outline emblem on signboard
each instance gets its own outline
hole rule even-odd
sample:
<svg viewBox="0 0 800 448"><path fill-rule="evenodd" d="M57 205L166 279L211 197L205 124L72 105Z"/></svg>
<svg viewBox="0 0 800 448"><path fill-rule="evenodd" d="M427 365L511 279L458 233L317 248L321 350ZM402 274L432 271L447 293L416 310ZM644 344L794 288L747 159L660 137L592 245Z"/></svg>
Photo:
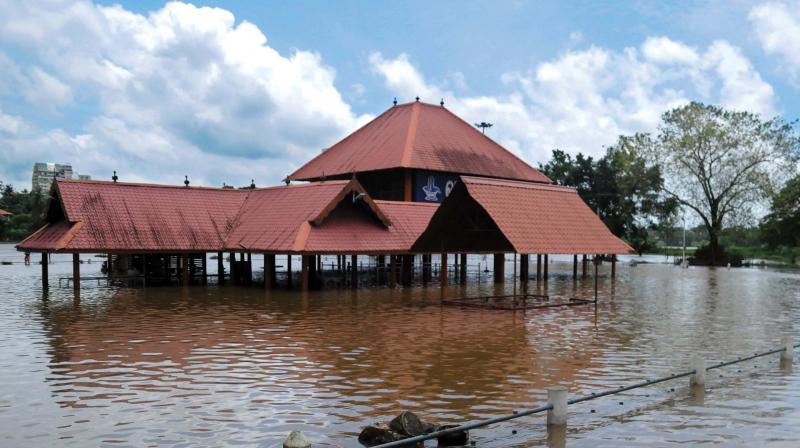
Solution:
<svg viewBox="0 0 800 448"><path fill-rule="evenodd" d="M445 191L445 197L448 197L450 194L456 183L456 181L454 180L449 180L446 182Z"/></svg>
<svg viewBox="0 0 800 448"><path fill-rule="evenodd" d="M422 189L425 194L425 201L438 201L438 195L441 194L441 189L435 184L435 180L434 176L429 176L427 180L427 185L423 186Z"/></svg>

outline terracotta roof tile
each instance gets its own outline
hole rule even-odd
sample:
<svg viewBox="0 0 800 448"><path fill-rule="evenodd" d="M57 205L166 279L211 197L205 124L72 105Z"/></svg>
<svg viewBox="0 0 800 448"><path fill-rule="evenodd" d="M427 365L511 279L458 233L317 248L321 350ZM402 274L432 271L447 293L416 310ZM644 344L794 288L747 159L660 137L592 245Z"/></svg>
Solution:
<svg viewBox="0 0 800 448"><path fill-rule="evenodd" d="M369 123L322 153L289 176L292 180L309 180L337 175L403 167L511 179L550 183L547 177L461 119L444 107L418 102L392 107Z"/></svg>

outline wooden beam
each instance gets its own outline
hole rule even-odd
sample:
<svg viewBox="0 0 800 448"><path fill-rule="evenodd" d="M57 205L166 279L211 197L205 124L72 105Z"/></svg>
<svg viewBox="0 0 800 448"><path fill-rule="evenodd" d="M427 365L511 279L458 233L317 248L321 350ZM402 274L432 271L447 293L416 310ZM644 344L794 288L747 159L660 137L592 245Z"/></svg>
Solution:
<svg viewBox="0 0 800 448"><path fill-rule="evenodd" d="M275 254L264 254L264 287L267 289L273 289L275 284Z"/></svg>
<svg viewBox="0 0 800 448"><path fill-rule="evenodd" d="M586 279L588 274L587 273L587 267L588 269L587 262L587 256L588 255L584 254L582 256L582 275L583 279Z"/></svg>
<svg viewBox="0 0 800 448"><path fill-rule="evenodd" d="M574 255L573 256L573 280L576 280L577 278L578 266L578 255L576 254Z"/></svg>
<svg viewBox="0 0 800 448"><path fill-rule="evenodd" d="M612 255L611 256L611 278L614 279L615 279L616 275L616 264L617 258L615 254L614 254Z"/></svg>
<svg viewBox="0 0 800 448"><path fill-rule="evenodd" d="M201 263L203 280L203 285L207 285L208 283L207 261L207 254L204 252L202 255Z"/></svg>
<svg viewBox="0 0 800 448"><path fill-rule="evenodd" d="M229 267L230 273L231 283L235 285L238 284L238 273L236 268L237 266L236 260L236 256L235 252L229 252Z"/></svg>
<svg viewBox="0 0 800 448"><path fill-rule="evenodd" d="M431 262L432 258L431 254L422 254L422 279L423 285L427 285L431 278Z"/></svg>
<svg viewBox="0 0 800 448"><path fill-rule="evenodd" d="M80 289L80 259L78 253L73 253L73 258L72 262L73 266L73 289L75 293L79 293Z"/></svg>
<svg viewBox="0 0 800 448"><path fill-rule="evenodd" d="M402 259L402 272L401 279L403 286L410 286L412 282L413 269L413 265L414 255L403 255L401 261Z"/></svg>
<svg viewBox="0 0 800 448"><path fill-rule="evenodd" d="M537 254L536 263L536 279L537 283L541 281L542 273L542 256L541 254Z"/></svg>
<svg viewBox="0 0 800 448"><path fill-rule="evenodd" d="M41 252L42 259L41 260L42 268L41 266L42 274L42 286L43 290L47 290L49 287L49 258L47 252Z"/></svg>

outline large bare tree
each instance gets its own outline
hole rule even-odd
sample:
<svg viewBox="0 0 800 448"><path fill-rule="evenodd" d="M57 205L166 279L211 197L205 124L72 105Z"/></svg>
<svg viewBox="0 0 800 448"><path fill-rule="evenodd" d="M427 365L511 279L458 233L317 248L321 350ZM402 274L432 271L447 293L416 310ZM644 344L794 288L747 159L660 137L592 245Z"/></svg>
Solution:
<svg viewBox="0 0 800 448"><path fill-rule="evenodd" d="M720 254L719 235L725 224L735 220L746 222L754 216L754 212L796 168L800 139L791 124L778 117L766 121L754 113L725 110L719 107L697 103L690 104L665 113L662 117L658 138L650 144L647 153L651 162L659 165L665 177L664 191L686 208L694 211L702 221L708 233L711 263L716 263Z"/></svg>

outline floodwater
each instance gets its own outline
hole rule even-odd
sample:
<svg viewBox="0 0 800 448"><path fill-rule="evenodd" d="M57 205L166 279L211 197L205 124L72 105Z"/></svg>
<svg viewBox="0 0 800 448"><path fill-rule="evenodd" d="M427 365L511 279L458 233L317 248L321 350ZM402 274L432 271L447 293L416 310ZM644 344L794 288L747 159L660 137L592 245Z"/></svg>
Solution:
<svg viewBox="0 0 800 448"><path fill-rule="evenodd" d="M405 408L435 422L462 422L495 416L544 404L547 387L565 385L573 397L687 369L692 354L701 353L710 363L777 347L781 336L791 334L800 342L800 275L797 271L693 268L685 270L669 265L619 263L617 282L610 282L607 265L601 268L599 305L518 312L440 307L438 288L336 290L308 293L266 292L258 288L213 287L126 289L85 285L79 302L73 301L71 289L58 287L58 279L70 274L69 257L57 256L50 268L51 293L43 299L39 266L0 265L0 447L87 446L178 447L277 447L290 430L301 430L322 446L357 447L356 435L365 424L388 420ZM528 417L471 432L479 447L565 446L675 446L700 445L800 447L800 373L780 366L776 355L709 372L705 394L690 390L687 378L571 406L567 434L547 434L543 416ZM570 264L552 263L548 294L590 296L592 281L572 283ZM86 255L81 275L98 274L100 259ZM466 288L469 295L495 291L484 279ZM10 245L1 245L0 260L23 260ZM446 293L461 294L457 287Z"/></svg>

